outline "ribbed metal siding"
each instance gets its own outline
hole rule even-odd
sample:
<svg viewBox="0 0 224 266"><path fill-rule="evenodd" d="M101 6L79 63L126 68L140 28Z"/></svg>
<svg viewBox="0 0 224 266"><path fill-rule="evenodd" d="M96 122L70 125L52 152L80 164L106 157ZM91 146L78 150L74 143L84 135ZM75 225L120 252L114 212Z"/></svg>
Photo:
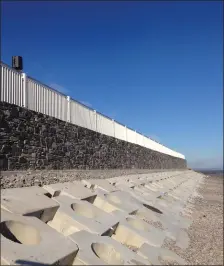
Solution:
<svg viewBox="0 0 224 266"><path fill-rule="evenodd" d="M132 143L136 143L136 132L128 128L127 129L127 141Z"/></svg>
<svg viewBox="0 0 224 266"><path fill-rule="evenodd" d="M106 117L101 114L97 113L96 122L97 120L97 132L99 132L99 133L114 137L114 121Z"/></svg>
<svg viewBox="0 0 224 266"><path fill-rule="evenodd" d="M139 146L144 146L143 138L145 137L137 132L136 135L136 144L141 145Z"/></svg>
<svg viewBox="0 0 224 266"><path fill-rule="evenodd" d="M22 74L9 68L6 66L1 64L1 72L0 70L1 76L1 90L0 97L1 101L3 101L20 106L23 106L23 83Z"/></svg>
<svg viewBox="0 0 224 266"><path fill-rule="evenodd" d="M120 124L115 121L114 123L115 127L115 137L119 139L127 141L126 140L126 127Z"/></svg>
<svg viewBox="0 0 224 266"><path fill-rule="evenodd" d="M71 100L70 105L71 109L71 123L96 131L96 119L95 112L92 110L75 101Z"/></svg>
<svg viewBox="0 0 224 266"><path fill-rule="evenodd" d="M67 120L67 101L66 96L63 95L58 92L55 91L29 78L27 79L28 89L27 87L28 104L28 108L31 110L45 114L62 120L65 121Z"/></svg>

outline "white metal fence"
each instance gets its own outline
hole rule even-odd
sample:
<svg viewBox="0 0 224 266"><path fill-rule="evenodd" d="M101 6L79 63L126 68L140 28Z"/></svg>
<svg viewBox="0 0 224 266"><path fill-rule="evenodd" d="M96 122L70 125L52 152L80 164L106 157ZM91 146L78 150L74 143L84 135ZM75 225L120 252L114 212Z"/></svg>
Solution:
<svg viewBox="0 0 224 266"><path fill-rule="evenodd" d="M25 73L18 72L1 62L0 76L1 80L0 100L36 111L85 128L110 136L142 146L159 152L184 159L184 155L172 150L153 140L105 116L86 106L55 90L30 77L27 77Z"/></svg>
<svg viewBox="0 0 224 266"><path fill-rule="evenodd" d="M10 68L5 65L1 64L1 101L3 101L7 102L21 106L24 106L24 80L24 75Z"/></svg>
<svg viewBox="0 0 224 266"><path fill-rule="evenodd" d="M45 114L62 120L67 122L67 97L60 93L53 90L47 86L44 85L30 78L27 78L26 82L26 86L27 104L25 101L24 106L31 110Z"/></svg>

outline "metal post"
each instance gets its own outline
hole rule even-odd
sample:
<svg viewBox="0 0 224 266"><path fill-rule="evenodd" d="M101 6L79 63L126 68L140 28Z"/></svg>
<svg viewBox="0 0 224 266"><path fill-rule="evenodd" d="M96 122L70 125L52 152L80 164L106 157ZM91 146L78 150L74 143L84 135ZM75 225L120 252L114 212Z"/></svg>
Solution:
<svg viewBox="0 0 224 266"><path fill-rule="evenodd" d="M22 73L22 82L23 86L22 84L23 88L23 107L27 108L27 77L25 73Z"/></svg>
<svg viewBox="0 0 224 266"><path fill-rule="evenodd" d="M127 142L127 127L125 125L125 139Z"/></svg>
<svg viewBox="0 0 224 266"><path fill-rule="evenodd" d="M95 118L95 125L96 129L95 130L97 133L97 114L96 110L94 110Z"/></svg>
<svg viewBox="0 0 224 266"><path fill-rule="evenodd" d="M115 124L114 119L112 119L113 127L113 134L115 138Z"/></svg>
<svg viewBox="0 0 224 266"><path fill-rule="evenodd" d="M71 116L70 105L71 107L70 102L70 96L67 96L67 122L71 122Z"/></svg>

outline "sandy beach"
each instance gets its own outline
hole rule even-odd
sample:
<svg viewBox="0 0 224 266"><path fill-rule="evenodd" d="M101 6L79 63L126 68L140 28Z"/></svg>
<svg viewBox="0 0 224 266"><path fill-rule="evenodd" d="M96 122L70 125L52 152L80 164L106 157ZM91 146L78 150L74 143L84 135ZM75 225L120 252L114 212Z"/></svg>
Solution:
<svg viewBox="0 0 224 266"><path fill-rule="evenodd" d="M182 256L190 265L223 265L223 176L219 175L211 175L205 177L204 182L197 191L202 197L198 197L194 198L194 203L190 206L192 206L192 214L193 222L191 226L188 230L188 234L190 239L190 244L186 251L179 250L178 254Z"/></svg>

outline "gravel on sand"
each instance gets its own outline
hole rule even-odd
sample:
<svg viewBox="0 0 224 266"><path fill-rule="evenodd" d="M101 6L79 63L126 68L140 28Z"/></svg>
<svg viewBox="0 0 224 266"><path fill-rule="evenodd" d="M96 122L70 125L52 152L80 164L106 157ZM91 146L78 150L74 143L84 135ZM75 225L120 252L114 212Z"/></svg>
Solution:
<svg viewBox="0 0 224 266"><path fill-rule="evenodd" d="M187 231L190 241L188 248L185 250L180 249L172 245L169 248L175 252L184 259L191 265L223 265L223 176L206 176L204 179L204 183L202 183L197 191L202 197L197 197L193 199L194 204L191 204L192 212L191 218L194 220L192 224Z"/></svg>
<svg viewBox="0 0 224 266"><path fill-rule="evenodd" d="M145 169L136 169L113 169L91 170L76 170L78 169L70 170L38 170L16 171L0 171L0 181L1 189L7 188L26 187L37 185L41 186L51 184L57 183L70 182L78 180L96 178L102 179L114 177L118 176L131 175L161 172L165 171L166 172L170 171L172 172L177 170L173 169L151 169L153 170Z"/></svg>

